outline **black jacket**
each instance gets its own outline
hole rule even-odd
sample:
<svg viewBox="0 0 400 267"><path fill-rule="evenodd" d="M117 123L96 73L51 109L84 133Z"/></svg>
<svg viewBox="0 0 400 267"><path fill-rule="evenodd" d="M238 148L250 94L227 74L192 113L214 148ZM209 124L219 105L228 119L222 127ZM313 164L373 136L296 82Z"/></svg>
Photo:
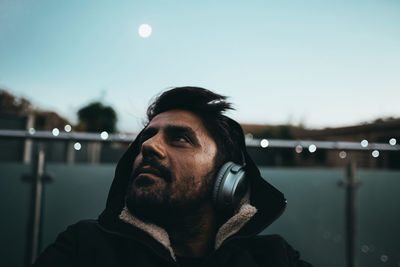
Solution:
<svg viewBox="0 0 400 267"><path fill-rule="evenodd" d="M180 266L185 265L183 261L174 257L173 251L140 227L136 227L120 219L120 215L124 208L124 198L128 184L128 179L132 169L132 163L139 150L137 138L125 153L117 165L114 179L108 196L106 208L97 220L82 221L70 226L57 237L56 241L47 248L39 257L33 267L55 266L59 267L68 266L94 266L98 267L105 266ZM303 267L311 265L299 259L299 254L288 245L286 241L277 235L267 236L256 236L276 219L280 216L284 209L286 202L282 194L263 179L258 169L245 150L244 140L242 145L246 162L246 173L250 180L249 190L250 190L249 204L256 208L257 212L242 226L232 234L223 239L216 249L201 262L201 266L242 266Z"/></svg>

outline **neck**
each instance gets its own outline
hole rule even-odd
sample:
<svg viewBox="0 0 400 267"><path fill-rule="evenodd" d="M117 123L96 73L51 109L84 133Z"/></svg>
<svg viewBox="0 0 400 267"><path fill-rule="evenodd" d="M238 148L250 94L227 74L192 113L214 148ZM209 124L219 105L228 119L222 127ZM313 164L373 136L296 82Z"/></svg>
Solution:
<svg viewBox="0 0 400 267"><path fill-rule="evenodd" d="M190 215L184 216L165 226L166 229L170 238L171 244L176 255L180 256L196 258L204 257L213 250L215 241L216 229L216 216L215 211L211 203L208 203Z"/></svg>

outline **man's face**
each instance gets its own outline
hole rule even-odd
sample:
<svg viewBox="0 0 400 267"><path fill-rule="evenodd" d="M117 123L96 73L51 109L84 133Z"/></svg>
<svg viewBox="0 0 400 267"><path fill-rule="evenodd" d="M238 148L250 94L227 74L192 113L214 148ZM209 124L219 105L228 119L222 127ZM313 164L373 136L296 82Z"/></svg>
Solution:
<svg viewBox="0 0 400 267"><path fill-rule="evenodd" d="M127 206L134 214L145 219L156 221L162 216L173 213L183 215L191 210L195 209L210 200L214 177L214 160L217 150L216 144L204 126L202 121L196 114L182 110L172 110L156 115L142 133L140 139L140 151L133 164L132 181L127 196Z"/></svg>

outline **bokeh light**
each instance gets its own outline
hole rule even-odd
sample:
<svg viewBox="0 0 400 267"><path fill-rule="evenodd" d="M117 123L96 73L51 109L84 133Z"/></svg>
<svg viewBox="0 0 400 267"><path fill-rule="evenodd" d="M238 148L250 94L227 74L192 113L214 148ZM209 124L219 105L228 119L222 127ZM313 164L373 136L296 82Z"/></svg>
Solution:
<svg viewBox="0 0 400 267"><path fill-rule="evenodd" d="M104 132L101 132L100 137L101 135L101 139L106 140L108 137L109 136L107 132L106 131L102 131Z"/></svg>
<svg viewBox="0 0 400 267"><path fill-rule="evenodd" d="M374 158L380 157L379 156L379 151L377 150L373 150L372 153L371 153Z"/></svg>
<svg viewBox="0 0 400 267"><path fill-rule="evenodd" d="M74 149L78 151L81 149L81 144L78 142L77 141L74 145Z"/></svg>
<svg viewBox="0 0 400 267"><path fill-rule="evenodd" d="M391 138L389 141L389 144L394 146L395 144L396 146L397 140L395 138Z"/></svg>
<svg viewBox="0 0 400 267"><path fill-rule="evenodd" d="M308 147L308 149L310 153L314 153L315 152L317 148L316 145L312 144Z"/></svg>
<svg viewBox="0 0 400 267"><path fill-rule="evenodd" d="M383 254L380 256L380 260L383 262L387 262L389 258L388 257L387 255Z"/></svg>
<svg viewBox="0 0 400 267"><path fill-rule="evenodd" d="M54 128L52 131L52 133L54 136L58 136L60 132L58 128Z"/></svg>
<svg viewBox="0 0 400 267"><path fill-rule="evenodd" d="M360 144L361 144L362 147L367 147L368 146L368 142L365 138L364 140L362 140Z"/></svg>
<svg viewBox="0 0 400 267"><path fill-rule="evenodd" d="M341 159L345 159L347 157L347 153L345 151L341 151L340 153L339 151L339 156Z"/></svg>
<svg viewBox="0 0 400 267"><path fill-rule="evenodd" d="M266 139L262 139L260 143L261 147L265 148L269 146L269 141Z"/></svg>
<svg viewBox="0 0 400 267"><path fill-rule="evenodd" d="M66 132L70 132L72 129L71 125L67 124L68 125L65 125L64 129Z"/></svg>
<svg viewBox="0 0 400 267"><path fill-rule="evenodd" d="M295 149L296 153L301 153L303 151L303 147L301 145L297 145Z"/></svg>

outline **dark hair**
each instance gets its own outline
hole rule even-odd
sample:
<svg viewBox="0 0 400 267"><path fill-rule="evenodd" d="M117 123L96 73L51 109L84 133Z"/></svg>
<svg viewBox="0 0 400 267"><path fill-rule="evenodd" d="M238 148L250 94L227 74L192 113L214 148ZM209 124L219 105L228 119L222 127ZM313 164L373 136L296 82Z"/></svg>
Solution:
<svg viewBox="0 0 400 267"><path fill-rule="evenodd" d="M197 87L191 87L177 87L164 92L156 98L154 102L147 108L147 118L149 123L156 115L164 112L177 109L190 111L200 117L205 127L217 145L217 153L215 159L215 167L218 168L224 163L228 161L232 161L239 164L243 164L242 153L244 146L244 138L242 130L239 124L222 113L229 109L233 109L231 103L225 101L227 96L220 95L203 88Z"/></svg>

